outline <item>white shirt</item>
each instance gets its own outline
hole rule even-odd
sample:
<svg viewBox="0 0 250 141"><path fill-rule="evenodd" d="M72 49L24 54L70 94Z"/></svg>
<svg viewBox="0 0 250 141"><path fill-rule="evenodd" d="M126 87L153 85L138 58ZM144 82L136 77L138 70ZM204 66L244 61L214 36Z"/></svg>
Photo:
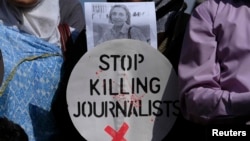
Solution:
<svg viewBox="0 0 250 141"><path fill-rule="evenodd" d="M6 2L6 0L0 0L0 19L5 25L12 26L16 26L21 30L34 35L49 42L53 44L56 44L60 46L60 34L57 27L59 25L60 21L60 15L59 0L40 0L39 4L38 4L34 7L31 9L20 9L13 6Z"/></svg>

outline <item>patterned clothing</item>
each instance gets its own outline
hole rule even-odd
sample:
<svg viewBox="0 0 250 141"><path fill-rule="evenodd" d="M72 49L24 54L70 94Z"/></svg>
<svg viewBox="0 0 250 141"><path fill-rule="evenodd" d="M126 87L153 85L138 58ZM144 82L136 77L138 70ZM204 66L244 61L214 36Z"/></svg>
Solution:
<svg viewBox="0 0 250 141"><path fill-rule="evenodd" d="M83 13L80 2L77 0L54 0L39 0L39 4L31 9L19 9L11 5L5 0L0 0L0 49L2 53L4 65L4 75L3 82L0 88L0 116L5 116L21 126L29 136L29 141L55 141L58 133L57 127L55 125L54 117L51 111L51 104L57 90L59 82L61 78L61 68L63 60L60 44L60 35L58 29L58 25L61 23L65 23L76 29L78 32L82 30L84 26Z"/></svg>
<svg viewBox="0 0 250 141"><path fill-rule="evenodd" d="M11 28L0 24L0 50L1 48L4 64L4 77L3 82L0 88L0 116L4 116L23 127L29 137L29 141L49 141L56 133L53 117L50 111L52 100L57 89L61 73L61 68L63 60L60 47L46 42L32 35L27 34L15 28Z"/></svg>

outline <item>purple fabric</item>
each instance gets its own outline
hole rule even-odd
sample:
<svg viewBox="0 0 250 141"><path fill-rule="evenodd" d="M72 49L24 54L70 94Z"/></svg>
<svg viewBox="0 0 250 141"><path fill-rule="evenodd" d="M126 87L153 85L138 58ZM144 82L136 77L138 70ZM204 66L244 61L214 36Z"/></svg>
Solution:
<svg viewBox="0 0 250 141"><path fill-rule="evenodd" d="M202 122L222 116L227 116L229 117L243 115L250 115L250 50L250 10L249 6L239 3L233 3L233 0L207 0L197 7L191 15L183 45L179 65L179 79L181 98L181 105L182 111L185 117L191 120Z"/></svg>

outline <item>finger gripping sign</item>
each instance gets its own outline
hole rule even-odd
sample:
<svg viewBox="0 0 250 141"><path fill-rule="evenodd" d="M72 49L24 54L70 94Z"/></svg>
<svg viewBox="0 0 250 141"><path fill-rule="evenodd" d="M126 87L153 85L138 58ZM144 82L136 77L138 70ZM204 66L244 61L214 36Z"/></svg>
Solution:
<svg viewBox="0 0 250 141"><path fill-rule="evenodd" d="M177 89L177 77L168 60L158 51L148 44L141 41L129 39L114 39L100 44L86 53L79 61L74 68L70 77L67 89L67 100L69 113L73 123L76 128L82 136L84 138L89 141L132 141L136 140L151 141L158 141L163 139L171 129L179 113L179 105Z"/></svg>

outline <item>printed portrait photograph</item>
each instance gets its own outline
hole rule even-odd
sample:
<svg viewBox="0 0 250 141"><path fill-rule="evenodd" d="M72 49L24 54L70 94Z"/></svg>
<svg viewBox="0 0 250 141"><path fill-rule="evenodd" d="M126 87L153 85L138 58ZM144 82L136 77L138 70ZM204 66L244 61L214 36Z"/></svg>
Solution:
<svg viewBox="0 0 250 141"><path fill-rule="evenodd" d="M156 41L156 31L155 20L150 20L150 18L154 18L156 17L150 14L153 12L148 12L148 8L154 10L148 3L138 5L138 3L93 3L89 4L85 4L85 12L91 14L86 15L86 19L88 38L88 45L94 47L103 42L112 40L117 39L130 39L139 40L147 43L155 47ZM92 16L87 19L88 15Z"/></svg>

